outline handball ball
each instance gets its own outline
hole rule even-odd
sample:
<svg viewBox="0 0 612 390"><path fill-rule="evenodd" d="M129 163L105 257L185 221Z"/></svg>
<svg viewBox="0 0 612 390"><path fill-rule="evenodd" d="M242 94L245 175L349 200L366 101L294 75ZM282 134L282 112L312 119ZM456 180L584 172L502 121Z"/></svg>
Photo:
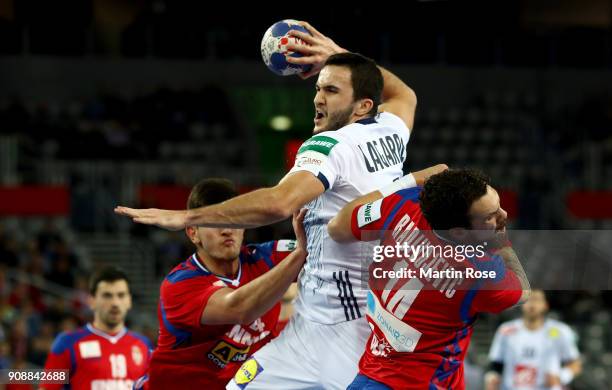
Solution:
<svg viewBox="0 0 612 390"><path fill-rule="evenodd" d="M290 30L295 30L310 34L308 31L295 20L288 19L274 23L265 33L261 42L261 53L264 62L270 70L279 75L286 76L310 71L311 65L303 65L293 64L286 61L286 56L297 57L303 57L300 53L287 50L286 46L288 43L307 44L299 38L287 35Z"/></svg>

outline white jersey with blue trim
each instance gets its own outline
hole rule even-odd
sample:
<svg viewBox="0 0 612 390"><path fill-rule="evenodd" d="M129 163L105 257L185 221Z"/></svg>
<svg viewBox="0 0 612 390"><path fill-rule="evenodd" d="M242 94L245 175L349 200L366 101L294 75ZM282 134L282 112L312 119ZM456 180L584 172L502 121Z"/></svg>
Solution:
<svg viewBox="0 0 612 390"><path fill-rule="evenodd" d="M305 206L309 210L304 221L307 238L308 259L299 277L299 294L296 304L296 310L307 319L324 324L332 324L364 317L367 292L367 282L362 285L361 280L364 243L339 244L332 240L327 233L327 223L349 202L363 195L383 187L402 176L402 169L406 154L406 146L409 140L410 131L402 120L394 114L383 112L375 116L348 125L338 130L319 133L303 143L298 152L294 166L288 174L306 170L317 177L325 187L325 192Z"/></svg>
<svg viewBox="0 0 612 390"><path fill-rule="evenodd" d="M563 364L579 358L579 352L576 346L576 336L569 326L559 321L551 319L546 319L542 327L536 330L529 330L521 318L501 324L496 333L489 354L490 361L503 364L503 369L501 389L508 390L540 390L549 389L545 385L546 374L558 375Z"/></svg>

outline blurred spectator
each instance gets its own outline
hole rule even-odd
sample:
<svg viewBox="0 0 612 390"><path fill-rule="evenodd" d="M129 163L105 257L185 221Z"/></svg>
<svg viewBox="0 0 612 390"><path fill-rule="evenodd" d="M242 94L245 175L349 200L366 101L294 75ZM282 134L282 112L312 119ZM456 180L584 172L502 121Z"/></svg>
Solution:
<svg viewBox="0 0 612 390"><path fill-rule="evenodd" d="M46 276L48 280L56 284L66 287L70 288L74 286L74 276L72 272L73 266L71 263L70 258L64 254L58 254L58 256L54 259L51 270Z"/></svg>
<svg viewBox="0 0 612 390"><path fill-rule="evenodd" d="M0 263L8 266L9 267L15 267L19 265L18 249L17 245L17 241L12 237L6 234L0 229Z"/></svg>
<svg viewBox="0 0 612 390"><path fill-rule="evenodd" d="M23 361L27 358L28 345L28 341L29 337L27 323L25 319L19 316L12 324L9 336L9 341L11 349L11 355L15 360L17 362Z"/></svg>
<svg viewBox="0 0 612 390"><path fill-rule="evenodd" d="M1 341L0 342L0 369L7 369L11 367L12 366L12 362L9 343L3 340Z"/></svg>
<svg viewBox="0 0 612 390"><path fill-rule="evenodd" d="M54 324L48 321L42 323L40 331L36 333L34 333L30 343L30 349L28 353L28 361L38 366L43 366L47 355L51 348L55 337L55 328Z"/></svg>
<svg viewBox="0 0 612 390"><path fill-rule="evenodd" d="M45 253L51 250L55 245L59 244L62 240L61 236L57 229L57 228L52 219L47 219L41 231L37 235L38 249L41 253Z"/></svg>

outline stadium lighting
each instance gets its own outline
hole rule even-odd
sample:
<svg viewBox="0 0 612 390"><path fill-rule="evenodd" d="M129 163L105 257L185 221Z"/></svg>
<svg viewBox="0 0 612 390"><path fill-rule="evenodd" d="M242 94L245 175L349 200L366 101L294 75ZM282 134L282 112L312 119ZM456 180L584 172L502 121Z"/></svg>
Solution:
<svg viewBox="0 0 612 390"><path fill-rule="evenodd" d="M270 126L273 130L278 131L286 131L290 129L292 125L292 120L287 116L282 115L279 115L272 117L270 121Z"/></svg>

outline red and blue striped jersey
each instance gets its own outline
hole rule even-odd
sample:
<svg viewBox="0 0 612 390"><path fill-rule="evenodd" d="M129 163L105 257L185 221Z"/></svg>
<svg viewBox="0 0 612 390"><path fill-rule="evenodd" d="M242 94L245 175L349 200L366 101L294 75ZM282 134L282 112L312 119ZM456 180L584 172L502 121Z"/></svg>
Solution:
<svg viewBox="0 0 612 390"><path fill-rule="evenodd" d="M56 337L46 361L44 369L69 369L69 385L57 385L47 384L40 386L45 389L56 389L65 388L89 390L104 389L130 389L135 381L146 372L152 348L150 341L144 336L138 333L129 331L125 328L113 335L107 334L89 324L75 331L62 333Z"/></svg>
<svg viewBox="0 0 612 390"><path fill-rule="evenodd" d="M499 312L516 304L521 296L520 282L514 273L506 268L502 258L483 250L479 256L469 256L459 262L456 254L433 250L451 247L456 250L458 244L448 242L432 230L421 211L418 199L420 188L412 188L397 192L375 202L354 209L351 226L356 239L369 240L374 235L380 238L378 254L384 253L384 247L400 245L410 248L409 252L384 256L369 267L369 291L367 301L367 319L373 331L360 362L360 373L395 389L409 390L414 389L464 389L463 362L471 337L473 324L479 312ZM487 271L488 278L470 278L456 275L474 275L475 271ZM436 276L433 271L447 270L462 271L451 276ZM395 275L388 272L385 277L382 271L394 271Z"/></svg>
<svg viewBox="0 0 612 390"><path fill-rule="evenodd" d="M290 239L243 246L239 256L239 269L236 279L232 280L215 275L206 269L195 254L174 268L162 282L158 310L158 316L160 329L157 348L153 353L147 383L143 386L153 389L184 388L223 389L244 361L252 354L275 336L280 309L278 304L251 324L201 325L201 315L211 295L219 289L226 287L237 288L249 282L271 269L287 256L296 245Z"/></svg>

